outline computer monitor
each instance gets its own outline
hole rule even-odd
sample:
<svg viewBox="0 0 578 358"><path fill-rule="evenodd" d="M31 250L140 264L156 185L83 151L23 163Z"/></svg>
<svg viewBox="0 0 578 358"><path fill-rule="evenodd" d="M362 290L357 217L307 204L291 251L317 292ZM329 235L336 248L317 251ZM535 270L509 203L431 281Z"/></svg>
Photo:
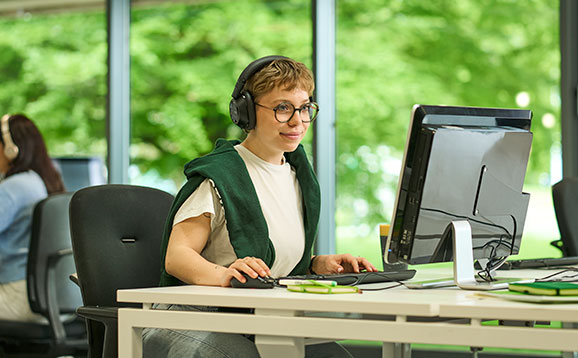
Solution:
<svg viewBox="0 0 578 358"><path fill-rule="evenodd" d="M56 167L61 174L65 187L67 191L75 191L88 186L106 184L106 179L105 168L102 160L98 157L54 157L52 159Z"/></svg>
<svg viewBox="0 0 578 358"><path fill-rule="evenodd" d="M530 195L522 191L532 140L530 129L532 114L530 110L417 105L413 109L399 181L391 226L384 250L384 261L388 263L403 262L410 264L422 264L435 262L454 261L454 274L457 281L467 276L467 281L474 280L474 258L479 261L488 274L510 255L518 254Z"/></svg>

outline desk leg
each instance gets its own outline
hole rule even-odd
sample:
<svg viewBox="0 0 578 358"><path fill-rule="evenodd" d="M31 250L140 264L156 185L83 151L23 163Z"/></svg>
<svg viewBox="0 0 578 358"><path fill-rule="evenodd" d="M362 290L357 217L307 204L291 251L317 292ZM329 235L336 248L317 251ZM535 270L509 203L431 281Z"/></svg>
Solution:
<svg viewBox="0 0 578 358"><path fill-rule="evenodd" d="M562 322L562 328L570 329L574 329L578 328L578 323L566 322ZM578 358L578 352L562 352L562 358Z"/></svg>
<svg viewBox="0 0 578 358"><path fill-rule="evenodd" d="M257 335L255 340L259 353L262 358L277 358L281 357L286 358L301 358L305 356L305 347L303 338L284 337L274 336L269 336Z"/></svg>
<svg viewBox="0 0 578 358"><path fill-rule="evenodd" d="M303 358L305 355L305 339L300 337L288 337L264 335L256 335L255 342L260 355L263 358L277 358L281 357L286 358ZM302 315L302 312L298 311L272 310L266 309L255 309L255 315L280 316L291 316Z"/></svg>
<svg viewBox="0 0 578 358"><path fill-rule="evenodd" d="M411 345L407 343L393 343L383 342L382 347L382 358L411 358ZM396 316L396 322L407 322L407 317L402 315L398 315L400 316Z"/></svg>
<svg viewBox="0 0 578 358"><path fill-rule="evenodd" d="M133 327L131 323L130 316L132 312L119 309L118 318L118 357L135 358L142 358L142 334L143 328Z"/></svg>
<svg viewBox="0 0 578 358"><path fill-rule="evenodd" d="M411 358L411 345L407 343L395 343L383 342L382 347L382 358Z"/></svg>

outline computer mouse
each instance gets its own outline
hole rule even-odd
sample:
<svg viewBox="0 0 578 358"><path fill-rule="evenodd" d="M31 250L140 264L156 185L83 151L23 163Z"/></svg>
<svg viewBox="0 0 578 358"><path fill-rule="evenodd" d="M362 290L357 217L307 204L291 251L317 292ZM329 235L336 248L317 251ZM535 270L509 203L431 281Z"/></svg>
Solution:
<svg viewBox="0 0 578 358"><path fill-rule="evenodd" d="M244 284L234 277L232 278L231 282L231 286L235 288L257 288L261 289L266 288L274 288L276 285L275 279L268 277L264 277L258 276L257 278L253 278L246 274L247 273L242 273L247 280Z"/></svg>

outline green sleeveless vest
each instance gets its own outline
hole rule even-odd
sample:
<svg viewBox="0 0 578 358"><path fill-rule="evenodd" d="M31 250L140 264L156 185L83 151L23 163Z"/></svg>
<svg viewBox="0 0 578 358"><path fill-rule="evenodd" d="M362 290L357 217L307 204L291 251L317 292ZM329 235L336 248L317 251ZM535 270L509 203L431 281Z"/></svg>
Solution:
<svg viewBox="0 0 578 358"><path fill-rule="evenodd" d="M260 258L271 268L276 257L274 248L269 236L267 225L260 206L256 192L246 167L242 159L234 148L240 141L229 141L222 139L218 139L214 150L205 156L193 160L185 166L185 174L188 180L177 194L174 201L164 228L163 239L161 247L161 275L160 286L172 286L185 284L176 278L165 272L165 259L168 242L175 214L184 202L206 178L212 179L220 195L224 209L227 227L231 243L238 258L249 256ZM311 257L313 244L316 238L320 211L320 191L318 181L302 146L300 144L294 152L285 153L286 160L295 170L302 194L305 232L305 246L302 258L290 274L306 274Z"/></svg>

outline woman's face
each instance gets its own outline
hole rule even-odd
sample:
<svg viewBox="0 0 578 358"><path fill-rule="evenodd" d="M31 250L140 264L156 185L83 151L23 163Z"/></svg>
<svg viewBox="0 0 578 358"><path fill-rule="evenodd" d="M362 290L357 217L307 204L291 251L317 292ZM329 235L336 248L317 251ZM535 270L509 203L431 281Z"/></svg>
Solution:
<svg viewBox="0 0 578 358"><path fill-rule="evenodd" d="M249 149L255 154L267 161L276 164L280 164L282 157L285 152L291 152L295 150L305 135L309 127L310 123L303 123L301 119L301 113L297 110L291 119L286 123L279 123L275 117L275 112L271 109L282 103L291 103L295 108L299 108L309 102L309 96L306 91L296 88L289 91L284 89L277 88L259 98L256 103L266 107L255 106L256 114L256 125L254 129L250 131L247 138L249 141Z"/></svg>

